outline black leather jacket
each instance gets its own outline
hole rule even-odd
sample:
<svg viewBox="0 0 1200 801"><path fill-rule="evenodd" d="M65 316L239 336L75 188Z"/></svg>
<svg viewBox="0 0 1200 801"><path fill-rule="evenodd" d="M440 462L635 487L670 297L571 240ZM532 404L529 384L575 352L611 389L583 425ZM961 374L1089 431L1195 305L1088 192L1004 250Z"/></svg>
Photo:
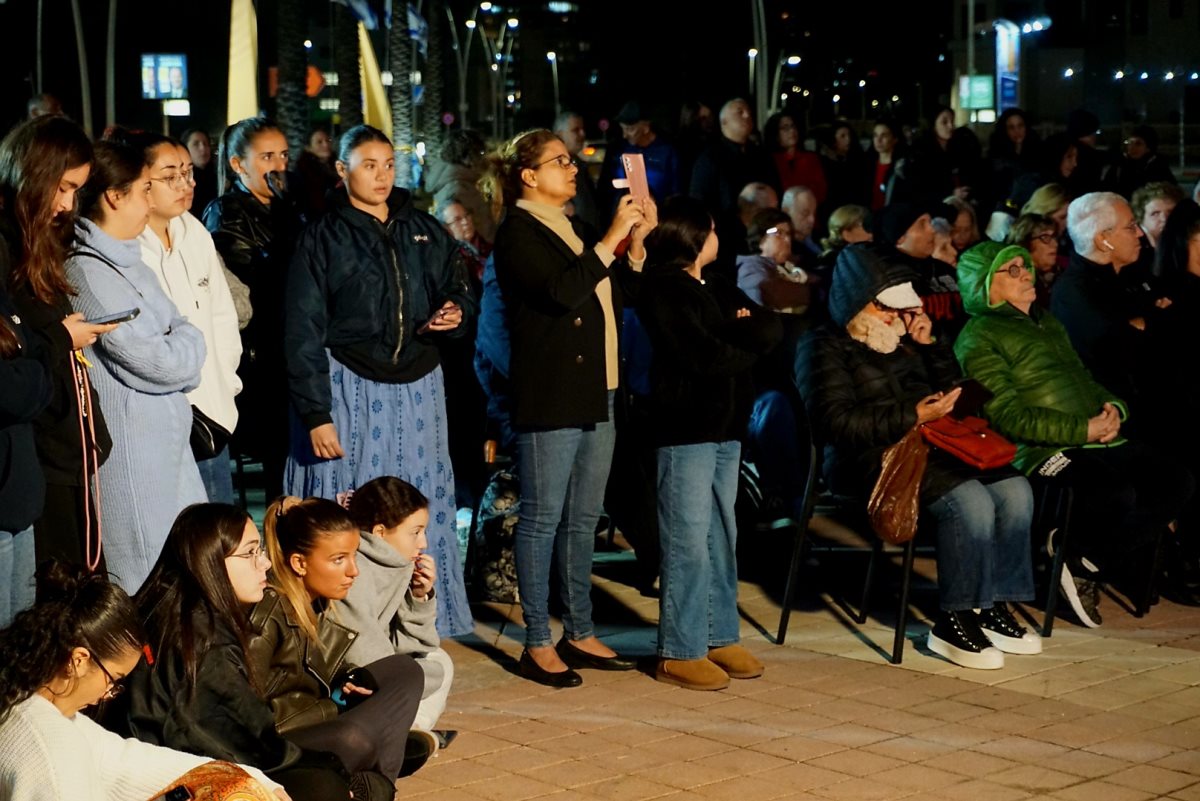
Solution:
<svg viewBox="0 0 1200 801"><path fill-rule="evenodd" d="M212 201L203 212L203 223L212 236L217 250L231 272L249 288L253 317L242 333L246 360L256 361L262 358L278 358L282 352L283 292L292 252L301 227L300 215L286 199L276 199L269 205L263 204L238 182L233 189Z"/></svg>
<svg viewBox="0 0 1200 801"><path fill-rule="evenodd" d="M340 710L330 697L334 678L352 666L346 663L346 655L357 633L323 614L319 617L318 642L314 643L306 636L289 603L273 590L268 589L263 599L255 606L251 616L251 626L255 633L249 642L248 661L265 697L274 711L276 727L280 734L335 718Z"/></svg>

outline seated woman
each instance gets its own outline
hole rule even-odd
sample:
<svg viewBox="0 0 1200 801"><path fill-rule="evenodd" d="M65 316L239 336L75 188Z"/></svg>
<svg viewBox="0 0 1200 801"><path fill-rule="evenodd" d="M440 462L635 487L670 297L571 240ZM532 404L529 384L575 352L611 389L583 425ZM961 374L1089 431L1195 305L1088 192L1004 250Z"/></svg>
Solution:
<svg viewBox="0 0 1200 801"><path fill-rule="evenodd" d="M433 727L444 711L454 675L454 664L441 645L434 623L436 614L435 592L436 562L428 552L429 501L418 489L398 478L386 476L371 480L352 493L346 508L361 532L358 551L360 573L340 606L340 620L360 632L347 653L348 660L363 665L396 653L411 655L424 672L425 686L413 726L419 730L434 733L443 749L458 735L456 731L436 731Z"/></svg>
<svg viewBox="0 0 1200 801"><path fill-rule="evenodd" d="M792 220L787 214L776 209L764 209L755 214L747 228L747 242L752 254L737 257L737 288L744 292L757 305L782 312L802 314L807 310L811 297L810 276L801 268L792 263Z"/></svg>
<svg viewBox="0 0 1200 801"><path fill-rule="evenodd" d="M342 624L333 606L345 598L358 573L356 557L360 537L358 528L340 505L327 499L282 497L266 508L264 528L266 544L273 568L273 584L251 614L252 633L247 650L249 669L265 692L275 716L276 731L303 748L336 753L348 770L363 775L372 799L376 791L386 798L397 777L415 772L437 748L437 740L430 732L410 732L424 684L423 673L410 656L395 654L360 667L347 660L347 652L359 633ZM386 786L376 781L376 773L386 778Z"/></svg>
<svg viewBox="0 0 1200 801"><path fill-rule="evenodd" d="M964 253L957 270L966 310L972 317L954 345L965 374L978 380L994 395L983 409L997 432L1018 444L1015 466L1028 474L1070 487L1075 491L1072 545L1060 588L1080 621L1090 627L1100 626L1098 567L1117 567L1133 552L1152 546L1184 507L1194 489L1191 475L1161 452L1120 435L1127 414L1125 403L1094 380L1072 347L1062 323L1036 305L1030 254L1022 248L985 242ZM1197 588L1171 568L1167 590L1183 601L1196 598Z"/></svg>
<svg viewBox="0 0 1200 801"><path fill-rule="evenodd" d="M1052 285L1062 271L1058 261L1059 244L1056 223L1049 217L1040 214L1028 213L1020 216L1013 224L1004 241L1007 245L1017 245L1029 252L1035 279L1036 301L1044 310L1049 308Z"/></svg>
<svg viewBox="0 0 1200 801"><path fill-rule="evenodd" d="M331 754L305 752L276 733L274 716L246 662L250 605L262 600L270 563L255 525L244 511L230 505L209 503L189 506L177 517L158 560L135 599L154 661L136 669L130 676L128 720L132 733L145 742L256 766L284 785L295 801L319 801L349 798L349 787L341 762Z"/></svg>
<svg viewBox="0 0 1200 801"><path fill-rule="evenodd" d="M908 261L893 249L865 243L843 251L836 264L829 305L832 321L808 336L798 358L797 379L819 439L826 444L826 468L832 491L866 496L880 470L881 454L918 424L933 421L950 413L962 390L950 388L960 375L949 346L931 338L931 324L911 283L917 278ZM928 636L929 649L964 667L991 669L1004 667L1003 652L1028 654L1041 652L1041 638L1019 625L1006 603L1033 599L1029 536L1034 501L1027 480L1006 469L981 472L939 450L931 449L921 488L921 509L934 518L937 534L937 567L941 612Z"/></svg>
<svg viewBox="0 0 1200 801"><path fill-rule="evenodd" d="M100 576L52 562L44 563L38 574L38 603L17 616L12 626L0 632L0 798L28 801L145 801L154 798L195 769L211 763L212 759L120 737L97 724L81 711L120 694L124 680L141 660L143 639L134 604L121 588ZM254 768L245 768L247 791L261 793L264 786L285 801L289 798L280 786Z"/></svg>

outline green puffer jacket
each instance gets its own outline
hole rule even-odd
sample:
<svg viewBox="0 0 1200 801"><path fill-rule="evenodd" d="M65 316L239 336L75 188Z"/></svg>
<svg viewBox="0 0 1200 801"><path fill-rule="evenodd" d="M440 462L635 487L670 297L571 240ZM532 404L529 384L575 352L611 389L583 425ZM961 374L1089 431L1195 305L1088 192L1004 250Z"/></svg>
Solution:
<svg viewBox="0 0 1200 801"><path fill-rule="evenodd" d="M984 407L984 414L996 430L1019 446L1014 465L1028 474L1064 448L1086 445L1088 420L1099 413L1105 401L1116 405L1124 421L1127 415L1126 405L1094 380L1072 347L1064 326L1050 314L1035 304L1027 315L1006 302L994 307L988 302L992 276L998 267L1019 254L1028 266L1032 261L1025 249L986 241L964 252L958 264L958 282L965 309L971 318L955 341L954 351L966 376L976 379L995 395ZM1120 437L1106 447L1122 444Z"/></svg>

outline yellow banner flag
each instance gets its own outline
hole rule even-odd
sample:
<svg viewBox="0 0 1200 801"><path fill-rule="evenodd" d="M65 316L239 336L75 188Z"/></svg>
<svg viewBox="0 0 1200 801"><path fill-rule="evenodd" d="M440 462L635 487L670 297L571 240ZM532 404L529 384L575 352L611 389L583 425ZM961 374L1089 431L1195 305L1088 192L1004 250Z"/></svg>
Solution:
<svg viewBox="0 0 1200 801"><path fill-rule="evenodd" d="M257 116L260 110L258 100L257 20L252 0L232 0L231 7L227 116L227 125L243 119Z"/></svg>
<svg viewBox="0 0 1200 801"><path fill-rule="evenodd" d="M378 63L369 36L363 23L359 21L358 30L360 53L360 75L364 101L363 116L365 123L381 130L390 138L392 137L392 113Z"/></svg>

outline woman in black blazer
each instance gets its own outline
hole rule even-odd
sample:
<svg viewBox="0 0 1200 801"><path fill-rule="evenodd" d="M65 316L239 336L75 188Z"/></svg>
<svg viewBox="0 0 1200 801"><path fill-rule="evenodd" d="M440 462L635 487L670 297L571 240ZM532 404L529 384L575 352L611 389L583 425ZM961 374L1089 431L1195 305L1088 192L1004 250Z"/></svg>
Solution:
<svg viewBox="0 0 1200 801"><path fill-rule="evenodd" d="M495 189L509 206L496 235L494 254L496 274L508 313L511 343L511 383L517 459L521 488L521 516L516 532L515 557L526 631L526 649L519 664L525 677L552 686L577 686L582 680L572 667L631 670L635 661L620 657L595 637L591 618L590 581L594 536L611 462L613 443L612 403L619 376L617 345L624 298L634 287L645 256L643 241L658 220L653 201L622 197L610 229L600 238L585 224L567 217L562 208L574 197L576 168L564 144L550 131L536 130L519 135L491 157ZM549 627L548 598L552 555L558 562L563 610L564 637L554 647ZM627 258L617 259L614 254L628 235L631 239Z"/></svg>

